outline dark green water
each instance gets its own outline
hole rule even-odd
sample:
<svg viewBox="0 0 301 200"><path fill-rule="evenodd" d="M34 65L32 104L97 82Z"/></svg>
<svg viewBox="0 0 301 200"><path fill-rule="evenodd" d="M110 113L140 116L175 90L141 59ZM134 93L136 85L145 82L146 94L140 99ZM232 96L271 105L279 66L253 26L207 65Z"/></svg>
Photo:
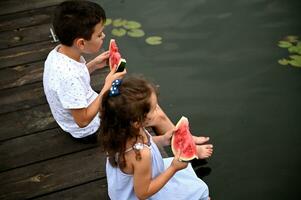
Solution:
<svg viewBox="0 0 301 200"><path fill-rule="evenodd" d="M217 200L298 199L301 194L299 187L301 176L301 125L300 121L301 111L301 69L278 65L277 60L288 55L287 51L277 46L278 41L288 35L296 35L301 37L301 0L231 0L225 1L209 0L167 1L153 0L134 0L112 1L100 1L106 11L109 18L121 18L138 21L142 24L142 28L146 34L144 38L119 37L114 37L117 41L121 52L128 61L128 73L141 73L154 80L160 85L160 103L174 123L183 115L187 116L190 120L191 127L193 134L210 136L215 148L214 154L207 164L213 171L203 179L209 186L212 199ZM144 39L151 35L158 35L163 37L163 44L156 46L151 46L145 43ZM108 26L106 35L107 43L112 36Z"/></svg>

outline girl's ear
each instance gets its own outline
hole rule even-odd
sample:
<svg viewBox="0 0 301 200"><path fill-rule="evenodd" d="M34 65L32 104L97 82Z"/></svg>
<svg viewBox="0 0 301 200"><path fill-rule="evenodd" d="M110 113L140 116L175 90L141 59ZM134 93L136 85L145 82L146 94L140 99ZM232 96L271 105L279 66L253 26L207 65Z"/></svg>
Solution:
<svg viewBox="0 0 301 200"><path fill-rule="evenodd" d="M137 122L132 122L132 126L137 129L140 128L140 123L136 121Z"/></svg>
<svg viewBox="0 0 301 200"><path fill-rule="evenodd" d="M74 45L81 50L83 50L85 46L85 42L83 38L76 38L74 42Z"/></svg>

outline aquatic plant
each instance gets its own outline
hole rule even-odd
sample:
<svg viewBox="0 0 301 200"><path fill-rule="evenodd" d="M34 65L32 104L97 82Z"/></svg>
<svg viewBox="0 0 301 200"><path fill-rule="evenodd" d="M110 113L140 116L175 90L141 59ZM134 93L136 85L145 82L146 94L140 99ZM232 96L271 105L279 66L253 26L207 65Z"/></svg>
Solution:
<svg viewBox="0 0 301 200"><path fill-rule="evenodd" d="M301 43L298 39L298 36L289 35L291 36L287 36L282 40L278 42L278 46L282 48L286 48L290 54L289 57L290 58L283 58L278 60L278 63L282 65L292 65L290 66L301 68Z"/></svg>
<svg viewBox="0 0 301 200"><path fill-rule="evenodd" d="M144 31L141 27L142 27L141 23L132 20L128 20L120 18L115 19L107 18L105 25L105 26L109 26L112 25L113 27L111 33L113 35L117 37L121 37L126 35L130 37L139 38L145 36L145 32ZM146 43L150 45L157 45L162 44L162 37L158 36L148 36L145 40Z"/></svg>

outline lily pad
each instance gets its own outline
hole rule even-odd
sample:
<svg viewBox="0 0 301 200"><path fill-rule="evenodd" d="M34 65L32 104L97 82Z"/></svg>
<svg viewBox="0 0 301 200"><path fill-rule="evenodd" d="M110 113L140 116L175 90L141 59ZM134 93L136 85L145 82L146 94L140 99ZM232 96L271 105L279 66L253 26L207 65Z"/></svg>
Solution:
<svg viewBox="0 0 301 200"><path fill-rule="evenodd" d="M129 29L137 29L141 27L141 24L139 22L133 21L128 21L124 24L124 28Z"/></svg>
<svg viewBox="0 0 301 200"><path fill-rule="evenodd" d="M278 60L278 63L282 65L288 65L289 63L289 61L288 60L283 58L283 59Z"/></svg>
<svg viewBox="0 0 301 200"><path fill-rule="evenodd" d="M292 44L290 42L286 41L279 41L278 46L282 48L288 48L292 46Z"/></svg>
<svg viewBox="0 0 301 200"><path fill-rule="evenodd" d="M119 37L124 36L126 34L126 30L122 28L113 28L112 31L112 35Z"/></svg>
<svg viewBox="0 0 301 200"><path fill-rule="evenodd" d="M295 67L301 67L301 61L299 60L290 60L289 63L290 64Z"/></svg>
<svg viewBox="0 0 301 200"><path fill-rule="evenodd" d="M287 37L286 35L285 40L292 43L298 42L298 36L290 35L288 36Z"/></svg>
<svg viewBox="0 0 301 200"><path fill-rule="evenodd" d="M107 26L111 24L112 23L112 19L108 18L107 18L105 23L104 26Z"/></svg>
<svg viewBox="0 0 301 200"><path fill-rule="evenodd" d="M296 53L301 54L301 47L297 46L292 46L288 48L288 51L291 53Z"/></svg>
<svg viewBox="0 0 301 200"><path fill-rule="evenodd" d="M128 31L128 35L131 37L141 37L145 35L144 31L140 29L133 29Z"/></svg>
<svg viewBox="0 0 301 200"><path fill-rule="evenodd" d="M113 20L113 26L115 27L119 27L124 25L124 24L128 21L120 18Z"/></svg>
<svg viewBox="0 0 301 200"><path fill-rule="evenodd" d="M151 36L147 38L146 37L146 41L145 39L146 43L148 43L150 45L158 45L162 43L162 37L158 36Z"/></svg>
<svg viewBox="0 0 301 200"><path fill-rule="evenodd" d="M291 59L301 63L301 55L291 55L290 57Z"/></svg>

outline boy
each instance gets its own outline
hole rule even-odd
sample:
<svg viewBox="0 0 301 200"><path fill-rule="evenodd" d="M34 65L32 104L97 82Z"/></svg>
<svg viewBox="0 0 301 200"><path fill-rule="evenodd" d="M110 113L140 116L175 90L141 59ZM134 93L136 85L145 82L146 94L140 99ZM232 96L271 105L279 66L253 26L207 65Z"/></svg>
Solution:
<svg viewBox="0 0 301 200"><path fill-rule="evenodd" d="M97 69L104 68L109 57L109 51L104 52L86 64L85 60L82 56L83 53L97 53L102 46L105 35L103 31L106 18L105 13L102 7L95 3L87 1L67 1L60 4L57 9L54 16L53 25L56 33L61 43L50 52L46 60L43 78L44 91L52 113L59 126L65 131L69 133L75 138L79 139L90 138L95 138L95 134L100 126L100 120L98 113L101 104L102 94L110 88L113 80L123 77L126 73L126 71L115 74L113 70L107 75L104 86L99 95L90 87L90 74ZM162 133L171 128L172 124L160 108L158 106L158 116L151 125L155 126L163 120L165 124L158 127L158 131Z"/></svg>
<svg viewBox="0 0 301 200"><path fill-rule="evenodd" d="M90 73L98 69L104 68L109 57L108 51L102 53L87 64L82 54L86 54L97 53L102 46L105 35L103 31L106 18L105 12L101 6L95 3L87 1L65 1L58 6L55 13L53 23L54 29L57 36L61 43L50 52L45 63L43 78L44 91L52 113L59 126L66 132L70 133L75 139L85 142L96 142L98 130L100 126L100 122L99 111L103 94L110 89L113 80L121 78L126 74L126 69L123 72L115 73L113 69L106 77L104 85L99 95L90 87ZM173 124L158 105L156 111L156 115L148 125L154 127L158 134L162 134L174 128ZM211 151L208 145L199 145L201 157L207 157L211 155ZM199 137L195 138L196 143L201 144L208 141L210 138Z"/></svg>
<svg viewBox="0 0 301 200"><path fill-rule="evenodd" d="M106 18L104 10L98 4L86 1L68 1L60 4L55 13L53 23L55 31L61 43L50 52L45 63L43 78L44 91L52 113L59 126L65 131L69 133L75 138L91 138L96 139L96 133L100 125L100 120L98 113L102 98L102 94L110 88L113 80L120 78L126 74L126 71L114 74L113 69L106 77L104 85L99 95L90 87L90 74L97 69L104 68L109 57L109 51L104 52L86 64L85 60L82 56L83 53L97 53L102 46L105 35L103 32L104 25Z"/></svg>

